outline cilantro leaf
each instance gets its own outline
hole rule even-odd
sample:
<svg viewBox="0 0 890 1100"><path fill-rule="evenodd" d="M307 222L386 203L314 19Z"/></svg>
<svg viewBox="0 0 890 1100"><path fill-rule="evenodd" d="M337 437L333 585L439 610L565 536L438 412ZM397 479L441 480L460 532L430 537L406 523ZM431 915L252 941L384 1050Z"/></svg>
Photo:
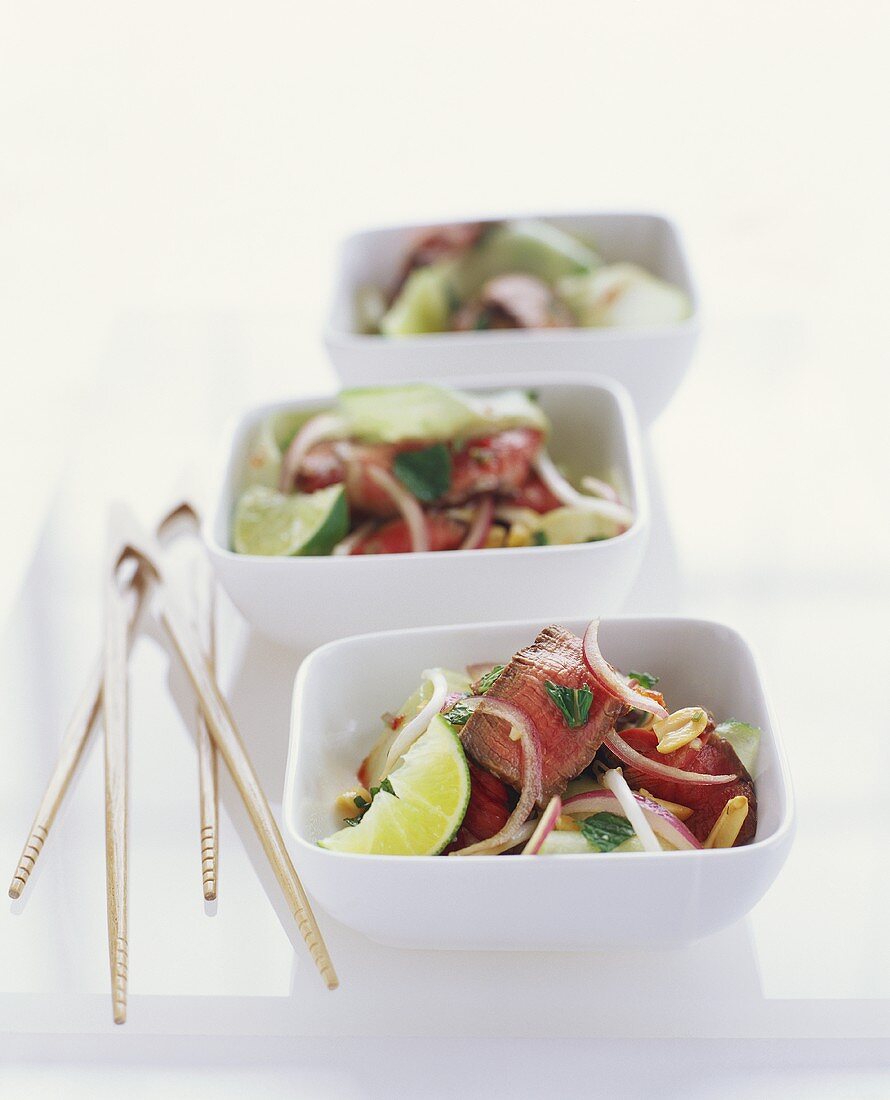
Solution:
<svg viewBox="0 0 890 1100"><path fill-rule="evenodd" d="M591 846L601 852L609 852L634 835L634 829L626 818L607 812L600 812L578 822L580 831Z"/></svg>
<svg viewBox="0 0 890 1100"><path fill-rule="evenodd" d="M504 671L505 666L501 665L495 665L492 669L481 677L476 685L477 694L484 694L489 690Z"/></svg>
<svg viewBox="0 0 890 1100"><path fill-rule="evenodd" d="M457 726L465 725L473 713L473 709L461 701L457 701L447 712L443 712L443 717L451 724Z"/></svg>
<svg viewBox="0 0 890 1100"><path fill-rule="evenodd" d="M437 500L447 492L451 484L452 464L451 456L446 446L441 442L420 450L402 452L396 456L393 466L394 474L410 492L420 500L427 503Z"/></svg>
<svg viewBox="0 0 890 1100"><path fill-rule="evenodd" d="M574 729L581 727L587 722L593 696L591 689L586 684L580 688L570 688L545 681L545 689L552 700L562 713L565 721L569 728Z"/></svg>
<svg viewBox="0 0 890 1100"><path fill-rule="evenodd" d="M641 687L647 690L652 690L659 681L659 677L654 675L642 672L631 671L627 674L629 678L636 681Z"/></svg>

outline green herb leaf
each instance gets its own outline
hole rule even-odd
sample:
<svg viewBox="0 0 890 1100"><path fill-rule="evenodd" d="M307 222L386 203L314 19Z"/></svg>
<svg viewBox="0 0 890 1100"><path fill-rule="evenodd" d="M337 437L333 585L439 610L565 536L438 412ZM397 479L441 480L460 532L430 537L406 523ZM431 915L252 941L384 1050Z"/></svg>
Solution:
<svg viewBox="0 0 890 1100"><path fill-rule="evenodd" d="M371 787L370 792L372 799L382 790L392 795L397 798L399 797L394 790L388 776L381 781L380 786Z"/></svg>
<svg viewBox="0 0 890 1100"><path fill-rule="evenodd" d="M586 684L579 689L565 687L545 680L545 687L549 696L562 713L565 721L569 728L575 729L584 725L587 721L593 698L592 690Z"/></svg>
<svg viewBox="0 0 890 1100"><path fill-rule="evenodd" d="M450 453L444 444L439 443L420 450L402 452L396 456L393 466L394 474L410 492L420 500L427 503L437 500L447 492L451 483L452 463Z"/></svg>
<svg viewBox="0 0 890 1100"><path fill-rule="evenodd" d="M579 822L580 831L591 846L601 852L609 852L634 835L634 830L629 821L625 818L609 812L599 812Z"/></svg>
<svg viewBox="0 0 890 1100"><path fill-rule="evenodd" d="M366 810L371 804L371 802L366 800L360 795L356 795L353 800L356 807L360 810Z"/></svg>
<svg viewBox="0 0 890 1100"><path fill-rule="evenodd" d="M549 545L549 539L546 533L542 530L536 530L532 535L533 543L538 546L542 546Z"/></svg>
<svg viewBox="0 0 890 1100"><path fill-rule="evenodd" d="M476 690L478 694L484 694L489 690L504 671L505 666L501 665L495 665L490 671L481 677L476 686Z"/></svg>
<svg viewBox="0 0 890 1100"><path fill-rule="evenodd" d="M443 713L443 717L451 724L457 726L465 725L473 713L473 709L461 701L457 701L448 711Z"/></svg>
<svg viewBox="0 0 890 1100"><path fill-rule="evenodd" d="M641 687L647 690L652 690L659 681L660 677L642 672L631 671L627 674L629 678L636 681Z"/></svg>
<svg viewBox="0 0 890 1100"><path fill-rule="evenodd" d="M491 326L491 319L488 311L483 310L476 319L473 328L478 331L488 330Z"/></svg>
<svg viewBox="0 0 890 1100"><path fill-rule="evenodd" d="M343 819L345 825L352 827L357 826L361 821L364 815L360 814L355 817Z"/></svg>

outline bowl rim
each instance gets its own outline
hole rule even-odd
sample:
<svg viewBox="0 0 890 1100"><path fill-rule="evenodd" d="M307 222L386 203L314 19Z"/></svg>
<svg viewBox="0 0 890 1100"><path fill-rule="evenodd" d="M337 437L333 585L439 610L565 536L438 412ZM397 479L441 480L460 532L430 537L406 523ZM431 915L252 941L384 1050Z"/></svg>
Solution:
<svg viewBox="0 0 890 1100"><path fill-rule="evenodd" d="M725 860L757 859L758 855L792 842L796 824L795 798L788 762L771 699L764 680L762 663L754 647L735 627L716 619L665 614L635 614L604 617L603 622L639 624L667 622L685 628L717 628L730 634L734 642L750 659L763 700L768 721L767 733L776 757L779 794L784 806L779 824L768 836L739 848L646 852L611 853L607 865L599 861L596 866L615 867L632 860L648 865L654 861L707 859L712 861ZM281 817L288 838L303 854L310 853L321 858L366 862L369 857L363 854L331 851L305 839L294 823L295 789L300 766L300 717L303 691L319 659L342 644L358 641L362 644L379 646L398 636L414 636L457 631L481 633L505 629L539 631L542 627L539 618L438 626L424 626L372 632L335 639L311 651L302 662L295 677L291 705L291 715ZM491 869L491 859L442 860L441 856L376 855L373 862L384 861L387 865L404 864L413 867L454 863L458 866L480 866ZM504 864L527 867L533 856L513 855ZM561 860L587 859L585 852L561 856Z"/></svg>
<svg viewBox="0 0 890 1100"><path fill-rule="evenodd" d="M698 334L701 326L701 297L692 270L685 241L676 220L666 212L656 209L596 208L580 210L502 212L497 214L470 214L448 219L418 220L361 227L353 230L340 239L336 252L336 265L329 295L323 334L326 344L344 347L370 347L376 342L390 348L405 349L429 347L430 342L461 347L535 341L543 344L576 342L619 343L634 339L658 339L672 336ZM379 333L363 333L335 324L335 315L343 296L357 288L345 279L344 257L348 249L383 234L429 227L433 228L465 221L498 221L532 219L546 221L561 218L615 219L657 221L668 231L682 275L680 286L689 296L691 308L689 316L680 321L648 326L522 330L426 333L399 337L397 343Z"/></svg>
<svg viewBox="0 0 890 1100"><path fill-rule="evenodd" d="M458 389L487 390L565 388L575 386L583 389L605 391L611 400L627 456L625 474L634 502L634 520L625 532L610 538L588 543L486 549L487 555L511 554L511 560L539 551L601 553L608 547L625 544L640 537L649 527L650 508L641 432L634 403L624 386L610 378L594 374L561 371L550 374L539 372L526 374L454 376L448 379L447 386ZM330 393L269 402L252 407L229 419L216 458L208 509L202 511L201 531L209 554L226 561L236 561L264 568L280 568L282 563L338 563L364 561L362 557L349 558L328 556L299 557L251 555L234 552L218 538L223 514L234 504L229 490L233 477L236 445L249 425L276 411L321 408L335 400L344 387ZM423 551L406 555L412 560L441 560L441 551ZM406 554L375 554L369 561L404 561ZM463 560L479 551L461 549L448 552L449 560ZM379 384L381 388L404 384L393 382Z"/></svg>

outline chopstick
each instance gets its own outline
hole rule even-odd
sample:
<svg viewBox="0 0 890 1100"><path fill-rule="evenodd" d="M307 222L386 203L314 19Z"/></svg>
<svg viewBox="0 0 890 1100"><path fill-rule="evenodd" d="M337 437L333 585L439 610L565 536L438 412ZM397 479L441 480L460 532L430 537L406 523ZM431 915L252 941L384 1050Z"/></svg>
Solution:
<svg viewBox="0 0 890 1100"><path fill-rule="evenodd" d="M208 729L229 770L243 800L255 830L313 960L329 989L338 988L338 979L308 899L296 873L277 824L231 714L195 631L176 603L159 567L162 556L160 548L132 517L128 515L131 536L121 555L130 555L153 575L156 581L158 617L191 681L201 706Z"/></svg>
<svg viewBox="0 0 890 1100"><path fill-rule="evenodd" d="M102 692L104 673L103 660L100 656L96 661L65 732L56 763L41 800L8 890L9 896L15 900L21 896L45 843L102 708ZM147 591L146 577L139 569L121 598L126 603L128 624L127 645L131 644Z"/></svg>
<svg viewBox="0 0 890 1100"><path fill-rule="evenodd" d="M218 825L217 751L199 703L196 709L200 812L200 827L203 895L206 901L215 901L217 895ZM205 567L196 569L195 584L198 628L203 634L202 640L207 656L207 662L212 674L216 673L216 587Z"/></svg>
<svg viewBox="0 0 890 1100"><path fill-rule="evenodd" d="M106 879L108 941L114 1023L121 1024L126 1021L128 969L128 890L127 867L128 819L128 611L126 587L122 588L122 567L130 558L124 553L113 561L105 592L104 674L102 691L104 724Z"/></svg>
<svg viewBox="0 0 890 1100"><path fill-rule="evenodd" d="M217 897L217 872L219 848L218 831L218 763L216 747L206 725L200 703L196 708L196 727L195 732L198 757L200 841L203 898L207 901L215 901ZM210 668L215 673L216 651L216 585L202 552L200 563L195 564L191 587L194 594L195 622ZM169 512L157 529L159 542L163 549L184 534L196 539L200 533L200 518L194 506L185 500Z"/></svg>

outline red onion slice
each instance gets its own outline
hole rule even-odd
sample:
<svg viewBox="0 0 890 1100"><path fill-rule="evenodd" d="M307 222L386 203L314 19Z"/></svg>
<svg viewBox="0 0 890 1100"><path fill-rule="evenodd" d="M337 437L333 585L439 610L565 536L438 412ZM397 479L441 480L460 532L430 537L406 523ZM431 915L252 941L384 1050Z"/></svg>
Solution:
<svg viewBox="0 0 890 1100"><path fill-rule="evenodd" d="M686 826L668 810L653 801L635 793L634 797L645 815L655 833L676 847L683 850L702 849L702 845ZM606 811L623 813L620 802L610 791L592 791L573 796L563 803L563 812L567 814L577 814L594 813Z"/></svg>
<svg viewBox="0 0 890 1100"><path fill-rule="evenodd" d="M540 749L537 731L527 715L515 705L483 695L469 698L464 702L475 710L482 706L485 711L508 722L518 734L522 752L522 786L519 801L501 830L492 837L451 853L452 856L491 854L493 849L515 844L520 829L525 823L542 794L542 771Z"/></svg>
<svg viewBox="0 0 890 1100"><path fill-rule="evenodd" d="M611 500L590 496L578 491L559 472L546 450L542 450L536 458L534 464L538 474L549 490L565 505L580 508L597 514L613 521L624 529L629 528L634 521L633 512L624 505Z"/></svg>
<svg viewBox="0 0 890 1100"><path fill-rule="evenodd" d="M555 795L551 799L529 840L521 852L525 855L537 855L547 838L553 830L562 812L562 802L559 796Z"/></svg>
<svg viewBox="0 0 890 1100"><path fill-rule="evenodd" d="M429 669L423 671L421 679L431 681L432 691L429 701L413 719L404 725L390 746L384 768L384 775L388 774L398 761L426 730L435 715L441 710L448 691L448 686L444 675L440 669Z"/></svg>
<svg viewBox="0 0 890 1100"><path fill-rule="evenodd" d="M605 746L624 764L649 777L665 779L682 783L704 785L719 785L734 781L738 777L734 775L714 775L691 772L651 760L631 747L617 732L613 731L604 741Z"/></svg>
<svg viewBox="0 0 890 1100"><path fill-rule="evenodd" d="M369 520L359 526L336 545L331 552L333 556L349 556L352 552L374 529L376 525L375 521Z"/></svg>
<svg viewBox="0 0 890 1100"><path fill-rule="evenodd" d="M458 549L464 550L482 548L491 527L494 508L493 498L490 494L481 498L477 507L476 512L465 538Z"/></svg>
<svg viewBox="0 0 890 1100"><path fill-rule="evenodd" d="M583 657L590 671L602 688L628 706L664 718L669 717L666 708L648 696L630 686L627 680L609 664L601 654L597 639L599 620L594 618L588 626L583 637Z"/></svg>
<svg viewBox="0 0 890 1100"><path fill-rule="evenodd" d="M392 499L406 523L410 534L413 552L424 552L429 550L429 540L424 513L416 498L392 475L382 467L370 466L367 471L369 477Z"/></svg>
<svg viewBox="0 0 890 1100"><path fill-rule="evenodd" d="M620 504L621 500L616 490L608 483L590 475L586 475L581 478L581 483L582 491L591 495Z"/></svg>
<svg viewBox="0 0 890 1100"><path fill-rule="evenodd" d="M283 458L279 475L278 489L282 492L288 493L294 490L303 461L310 450L318 443L344 432L345 424L342 418L330 413L324 413L312 418L303 425L292 440Z"/></svg>

